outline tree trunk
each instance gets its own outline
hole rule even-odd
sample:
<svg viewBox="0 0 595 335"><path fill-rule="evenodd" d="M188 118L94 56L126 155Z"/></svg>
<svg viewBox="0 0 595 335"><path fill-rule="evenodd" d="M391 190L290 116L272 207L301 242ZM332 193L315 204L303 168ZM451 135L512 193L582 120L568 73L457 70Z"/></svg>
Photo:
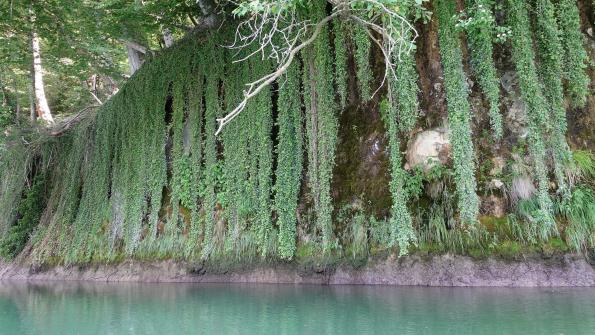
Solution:
<svg viewBox="0 0 595 335"><path fill-rule="evenodd" d="M142 60L139 53L135 47L130 43L126 43L128 58L130 69L131 75L135 73L140 67L142 64Z"/></svg>
<svg viewBox="0 0 595 335"><path fill-rule="evenodd" d="M216 5L214 0L196 0L203 14L202 23L205 27L209 28L213 28L218 24L220 20L219 16L216 12Z"/></svg>
<svg viewBox="0 0 595 335"><path fill-rule="evenodd" d="M20 119L20 102L18 89L16 80L14 76L12 78L13 83L13 87L15 98L16 105L15 112L15 122L18 126L20 122L19 117Z"/></svg>
<svg viewBox="0 0 595 335"><path fill-rule="evenodd" d="M30 110L30 121L32 124L35 123L37 117L36 112L35 105L35 101L33 92L34 92L33 86L33 82L31 81L30 85L28 85L29 96ZM33 77L32 73L30 77Z"/></svg>
<svg viewBox="0 0 595 335"><path fill-rule="evenodd" d="M39 38L36 32L32 30L31 37L31 42L33 57L33 82L35 101L36 113L38 117L48 124L52 124L54 121L46 98L43 80L43 70L41 62L40 43Z"/></svg>
<svg viewBox="0 0 595 335"><path fill-rule="evenodd" d="M164 43L166 48L170 47L174 43L174 39L169 29L167 28L165 28L161 31L163 31L163 35Z"/></svg>

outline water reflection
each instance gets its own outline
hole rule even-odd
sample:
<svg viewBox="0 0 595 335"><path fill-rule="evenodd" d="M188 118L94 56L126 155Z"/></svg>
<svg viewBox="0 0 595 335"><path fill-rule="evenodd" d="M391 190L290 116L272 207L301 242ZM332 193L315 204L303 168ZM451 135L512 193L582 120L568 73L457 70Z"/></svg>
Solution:
<svg viewBox="0 0 595 335"><path fill-rule="evenodd" d="M595 330L595 288L563 289L439 288L363 286L326 286L210 284L110 284L54 282L50 283L0 283L0 334L440 334L590 334Z"/></svg>

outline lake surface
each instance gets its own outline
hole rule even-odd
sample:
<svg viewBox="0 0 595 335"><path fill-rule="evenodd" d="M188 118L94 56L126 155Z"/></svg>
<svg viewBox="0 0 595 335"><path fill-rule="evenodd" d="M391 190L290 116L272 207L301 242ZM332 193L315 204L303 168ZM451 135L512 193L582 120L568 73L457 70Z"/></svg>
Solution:
<svg viewBox="0 0 595 335"><path fill-rule="evenodd" d="M444 288L365 286L318 286L235 284L140 284L44 283L29 284L0 282L0 334L14 335L25 334L161 334L165 335L194 334L434 334L595 334L595 288L528 289L524 288Z"/></svg>

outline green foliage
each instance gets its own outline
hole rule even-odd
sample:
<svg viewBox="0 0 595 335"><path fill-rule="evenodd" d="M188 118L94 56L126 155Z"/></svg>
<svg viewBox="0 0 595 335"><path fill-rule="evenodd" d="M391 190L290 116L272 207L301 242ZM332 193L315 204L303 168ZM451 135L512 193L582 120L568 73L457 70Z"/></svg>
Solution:
<svg viewBox="0 0 595 335"><path fill-rule="evenodd" d="M419 90L417 83L418 78L415 66L414 49L411 51L403 54L400 60L394 60L397 64L395 71L396 78L389 76L388 100L382 102L380 108L381 113L387 132L389 143L389 157L391 173L391 179L389 186L393 202L391 210L390 226L391 238L390 246L398 245L401 256L407 254L410 245L416 244L416 237L412 222L411 216L407 208L407 201L415 196L418 189L409 181L414 180L402 169L402 159L400 149L400 133L406 134L412 130L416 122L418 114L418 102L417 97ZM402 12L409 16L409 7L403 7ZM410 39L410 34L405 38Z"/></svg>
<svg viewBox="0 0 595 335"><path fill-rule="evenodd" d="M426 174L420 166L416 166L415 168L411 170L407 177L403 186L404 191L409 199L414 200L418 200L423 191L423 183L426 179Z"/></svg>
<svg viewBox="0 0 595 335"><path fill-rule="evenodd" d="M391 225L387 222L383 220L380 220L373 216L369 218L370 244L374 247L383 248L390 245L392 241L391 234Z"/></svg>
<svg viewBox="0 0 595 335"><path fill-rule="evenodd" d="M347 84L347 65L348 67L347 42L348 33L347 24L342 20L334 20L333 23L334 43L335 61L334 67L335 71L334 77L336 82L337 93L340 97L341 106L344 107L346 103L348 91Z"/></svg>
<svg viewBox="0 0 595 335"><path fill-rule="evenodd" d="M572 156L575 164L579 171L579 174L587 179L595 180L595 156L592 152L584 150L576 150L572 152Z"/></svg>
<svg viewBox="0 0 595 335"><path fill-rule="evenodd" d="M172 165L172 202L179 201L179 205L194 210L196 206L197 190L195 186L197 182L192 165L190 156L189 143L186 145L184 137L191 136L188 134L184 134L185 128L185 124L189 111L186 103L187 99L185 92L187 92L183 78L179 78L178 80L174 81L172 90L173 106L172 124L170 126L170 132L173 132Z"/></svg>
<svg viewBox="0 0 595 335"><path fill-rule="evenodd" d="M84 173L85 185L82 192L80 205L74 225L80 228L76 237L79 242L86 240L81 250L72 250L77 253L71 258L91 259L98 255L107 254L107 247L104 236L100 236L99 232L102 228L102 224L107 221L110 214L109 189L111 188L112 160L114 156L117 142L119 137L115 136L117 131L117 122L113 119L118 116L116 105L118 100L112 100L104 106L104 112L97 115L93 139L95 147L88 166ZM109 111L114 107L114 112Z"/></svg>
<svg viewBox="0 0 595 335"><path fill-rule="evenodd" d="M475 161L472 137L470 108L468 100L468 90L462 62L462 55L459 37L455 29L455 2L441 0L436 2L436 13L439 24L439 37L441 60L444 72L444 81L448 110L449 123L453 153L456 187L457 185L458 207L462 223L472 224L476 221L479 209L479 200L476 193L475 166Z"/></svg>
<svg viewBox="0 0 595 335"><path fill-rule="evenodd" d="M59 144L61 151L55 166L52 170L51 180L53 185L48 202L56 205L52 210L48 222L44 222L49 228L40 245L33 250L33 258L57 257L64 258L81 241L77 238L81 231L72 226L79 207L82 185L81 174L86 166L86 159L88 152L89 138L92 129L87 121L65 137L60 138Z"/></svg>
<svg viewBox="0 0 595 335"><path fill-rule="evenodd" d="M202 62L198 62L198 64L194 64L194 70L191 74L190 83L189 87L191 87L188 94L188 117L185 129L189 132L188 137L188 144L190 147L190 164L193 171L194 182L189 186L194 189L195 203L191 216L191 225L189 233L186 254L187 257L191 255L198 249L200 229L202 225L200 213L200 186L204 176L203 165L203 118L203 99L204 69L202 66Z"/></svg>
<svg viewBox="0 0 595 335"><path fill-rule="evenodd" d="M244 1L239 1L237 7L233 10L233 14L237 16L246 16L246 15L259 13L269 9L274 14L281 14L289 11L294 10L298 7L305 6L308 2L307 0L284 0L280 1L268 0L246 0Z"/></svg>
<svg viewBox="0 0 595 335"><path fill-rule="evenodd" d="M530 243L536 243L538 238L542 234L543 228L543 224L542 220L543 212L540 206L538 195L528 199L524 199L518 202L515 207L513 213L509 214L509 220L514 227L522 227L518 231L517 237L521 240Z"/></svg>
<svg viewBox="0 0 595 335"><path fill-rule="evenodd" d="M87 1L80 1L75 3L62 1L43 2L29 1L2 1L0 5L0 11L3 17L0 23L0 66L4 83L10 78L13 101L19 100L22 115L28 115L30 111L28 102L33 58L31 52L31 38L33 31L39 36L41 49L41 63L43 67L45 87L49 104L53 111L63 113L72 113L95 103L84 80L88 79L93 75L110 76L113 84L121 82L122 65L125 59L125 54L118 40L121 36L109 38L105 29L106 12ZM112 90L101 88L102 79L96 92L102 100Z"/></svg>
<svg viewBox="0 0 595 335"><path fill-rule="evenodd" d="M0 241L0 256L10 259L15 257L22 251L34 230L39 222L41 216L46 204L46 184L45 176L41 175L37 175L32 181L30 186L24 193L24 197L20 202L17 211L19 217L15 224L9 228L8 232L3 237Z"/></svg>
<svg viewBox="0 0 595 335"><path fill-rule="evenodd" d="M419 88L417 84L418 78L415 59L415 44L413 44L411 50L402 54L400 58L394 60L396 67L395 71L396 81L394 77L390 77L390 90L393 98L392 107L394 111L399 132L406 133L412 131L415 125L419 114L419 105L417 97L419 92ZM405 6L404 3L400 9L406 17L411 16L411 6ZM407 31L405 39L409 41L412 37L411 31Z"/></svg>
<svg viewBox="0 0 595 335"><path fill-rule="evenodd" d="M552 124L552 129L547 140L552 149L554 158L554 170L559 192L566 197L570 196L564 171L564 168L570 160L570 151L566 142L565 136L567 128L566 113L564 106L562 80L562 60L563 50L560 39L560 33L555 18L554 7L550 0L536 0L535 6L536 18L535 32L537 45L537 55L540 61L538 72L543 83L543 92L549 104L551 110L549 119Z"/></svg>
<svg viewBox="0 0 595 335"><path fill-rule="evenodd" d="M368 224L366 216L361 208L357 208L347 205L340 209L337 215L337 221L341 223L344 228L342 239L344 241L343 245L345 246L345 254L354 260L365 259L368 255Z"/></svg>
<svg viewBox="0 0 595 335"><path fill-rule="evenodd" d="M273 168L272 155L273 147L271 138L272 122L272 110L271 91L268 87L260 93L255 99L255 113L257 118L255 126L256 144L256 149L254 153L258 157L257 197L258 201L257 212L256 234L259 247L263 258L270 252L275 250L268 250L268 245L272 230L271 213L271 195ZM267 62L262 63L260 60L252 69L260 69L255 71L259 77L266 75L269 69Z"/></svg>
<svg viewBox="0 0 595 335"><path fill-rule="evenodd" d="M418 123L419 105L415 53L402 53L388 86L387 99L379 108L387 133L391 179L388 186L393 202L389 219L377 220L361 207L333 219L333 199L331 189L338 136L338 102L345 106L348 95L348 76L353 69L362 89L362 95L368 100L373 82L369 35L362 28L354 39L355 55L349 55L349 28L339 19L324 27L319 38L299 54L282 78L248 102L245 110L216 137L216 119L241 101L244 85L270 72L271 63L256 58L244 63L232 63L234 50L225 49L234 31L230 24L217 31L195 35L149 59L121 90L98 110L61 136L46 138L37 134L14 132L10 126L0 144L0 234L5 237L4 253L14 257L26 242L33 245L31 260L35 263L59 263L74 264L132 259L204 259L219 265L264 259L323 258L329 262L342 255L359 261L373 252L397 246L402 255L414 249L463 252L473 249L478 256L485 251L521 249L535 241L535 236L548 237L548 249L563 249L564 243L549 237L553 232L553 206L548 194L544 147L555 145L556 114L549 111L543 97L559 99L559 86L554 96L538 83L557 71L555 67L542 68L552 51L538 41L540 72L536 70L524 4L515 0L510 21L514 31L513 56L530 119L530 147L540 188L537 198L519 204L510 219L492 224L494 229L459 229L453 205L457 199L461 222L474 223L477 212L470 113L453 3L443 0L436 5L440 28L439 35L454 155L454 173L440 165L424 173L418 168L406 173L402 167L401 144ZM592 246L593 192L583 185L556 208L561 218L562 235L575 250ZM471 14L481 26L466 25L467 32L485 43L482 65L488 66L492 39L500 40L491 12ZM326 16L326 1L277 3L279 12L296 5L301 19L318 20ZM423 2L382 0L368 9L376 14L378 4L389 5L407 18L418 15ZM575 162L587 180L593 176L592 154L575 152ZM39 193L37 181L24 193L34 167L50 181ZM301 190L304 150L307 154L308 186ZM536 25L550 24L552 18L550 6ZM556 33L552 25L542 31L544 37ZM357 1L354 8L359 14L366 3ZM165 6L149 0L146 5L156 9ZM305 240L298 240L298 230L307 236ZM496 77L492 67L485 77ZM349 70L352 56L356 67Z"/></svg>
<svg viewBox="0 0 595 335"><path fill-rule="evenodd" d="M0 129L3 129L8 126L14 123L15 119L15 114L13 110L8 106L6 105L0 104ZM4 100L3 97L0 101Z"/></svg>
<svg viewBox="0 0 595 335"><path fill-rule="evenodd" d="M591 248L595 247L595 194L592 189L583 186L579 186L574 189L571 196L567 201L563 201L559 206L558 211L560 214L568 223L565 229L565 233L567 244L577 251L585 250L587 248Z"/></svg>
<svg viewBox="0 0 595 335"><path fill-rule="evenodd" d="M16 210L21 197L27 180L28 168L35 153L29 148L19 143L13 143L12 146L6 147L4 146L0 147L0 171L1 175L0 182L0 235L6 233L9 228L13 224L17 214Z"/></svg>
<svg viewBox="0 0 595 335"><path fill-rule="evenodd" d="M540 236L546 240L556 227L552 215L552 202L548 194L549 184L547 173L544 137L553 127L548 117L548 111L543 93L543 87L540 83L534 61L535 55L532 47L531 30L525 2L518 0L508 0L507 16L512 30L512 56L519 78L519 83L522 98L527 108L529 131L529 149L533 163L534 175L538 185L538 193L539 211L536 219L540 224Z"/></svg>
<svg viewBox="0 0 595 335"><path fill-rule="evenodd" d="M245 223L253 213L256 201L246 191L248 179L249 146L248 141L252 126L250 122L254 113L253 105L249 104L247 112L241 114L230 124L226 128L222 134L224 146L224 168L226 172L226 192L229 198L229 203L226 210L228 219L228 239L226 248L230 250L235 249L245 228ZM229 73L224 79L226 105L235 106L241 98L240 94L243 85L242 80L249 77L250 66L230 66Z"/></svg>
<svg viewBox="0 0 595 335"><path fill-rule="evenodd" d="M277 155L277 162L274 204L275 209L278 214L278 223L279 229L278 240L280 256L285 259L290 259L294 256L296 249L296 227L297 207L301 181L303 149L301 98L295 93L300 91L300 70L297 64L292 64L288 70L285 80L279 91L278 144L276 149Z"/></svg>
<svg viewBox="0 0 595 335"><path fill-rule="evenodd" d="M407 207L408 194L404 186L406 181L406 173L402 167L402 160L400 150L400 141L398 135L398 126L395 108L392 108L388 101L384 101L381 106L381 111L387 130L389 141L389 156L391 171L391 179L389 186L393 202L391 210L391 217L390 221L391 231L391 246L398 245L401 255L407 254L409 246L416 243L416 239L415 232L412 225L412 220Z"/></svg>
<svg viewBox="0 0 595 335"><path fill-rule="evenodd" d="M207 78L205 90L205 101L206 105L205 112L205 146L204 150L205 160L205 183L207 188L204 200L204 207L206 215L205 221L203 247L203 252L202 257L206 259L213 250L213 230L215 226L215 210L217 199L215 191L217 165L217 146L215 134L216 126L216 118L221 112L221 108L218 96L218 91L220 76L222 75L220 66L214 66L210 74ZM209 46L214 51L210 54L209 61L210 64L218 64L222 54L216 46L213 39L209 39Z"/></svg>
<svg viewBox="0 0 595 335"><path fill-rule="evenodd" d="M353 27L353 38L356 49L354 54L357 70L357 76L361 97L363 101L368 101L371 97L371 84L373 76L370 64L371 41L366 28L359 26Z"/></svg>
<svg viewBox="0 0 595 335"><path fill-rule="evenodd" d="M566 91L570 98L572 106L577 107L585 106L586 98L589 94L589 86L590 80L586 71L589 58L585 50L583 36L581 32L579 11L575 0L558 0L556 8L556 14L561 34L561 39L564 51L563 60L564 77L567 82Z"/></svg>
<svg viewBox="0 0 595 335"><path fill-rule="evenodd" d="M496 254L505 259L511 260L515 260L520 254L521 250L521 246L518 242L514 241L505 240L498 244L494 248Z"/></svg>
<svg viewBox="0 0 595 335"><path fill-rule="evenodd" d="M247 104L245 115L240 115L224 132L223 136L224 158L223 166L226 201L222 202L228 222L227 251L238 252L238 248L242 248L242 243L246 242L242 235L250 234L250 245L254 245L259 251L260 255L264 258L270 254L274 254L275 250L270 250L270 239L274 235L271 216L272 208L271 202L273 167L273 152L271 135L272 129L272 97L270 88L266 88L257 96ZM251 59L247 65L229 65L228 72L233 74L222 79L225 92L226 107L230 108L238 104L242 98L241 94L245 78L258 78L267 74L270 69L270 63L256 59Z"/></svg>
<svg viewBox="0 0 595 335"><path fill-rule="evenodd" d="M480 85L489 104L490 125L494 134L494 138L498 141L502 138L503 133L502 118L499 109L500 102L499 97L499 81L493 58L493 41L497 39L500 41L506 39L508 33L506 30L502 31L503 27L497 27L492 8L492 0L468 0L467 18L462 19L457 25L462 28L467 32L467 36L473 72Z"/></svg>
<svg viewBox="0 0 595 335"><path fill-rule="evenodd" d="M328 254L334 245L332 226L332 215L333 207L330 191L333 167L334 167L338 127L332 76L332 61L330 57L329 46L328 27L325 27L311 49L308 50L305 56L304 83L305 88L304 99L308 116L306 121L308 144L308 169L309 185L312 191L316 216L316 226L321 230L323 251ZM316 1L312 11L314 18L319 19L324 12L324 1Z"/></svg>

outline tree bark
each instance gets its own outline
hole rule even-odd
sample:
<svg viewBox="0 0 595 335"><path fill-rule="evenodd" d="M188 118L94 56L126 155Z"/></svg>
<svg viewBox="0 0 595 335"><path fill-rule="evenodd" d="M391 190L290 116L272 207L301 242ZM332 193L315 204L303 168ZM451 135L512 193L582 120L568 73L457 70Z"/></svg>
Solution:
<svg viewBox="0 0 595 335"><path fill-rule="evenodd" d="M31 81L30 85L28 85L29 95L28 93L29 98L30 108L30 121L32 124L35 123L37 117L36 112L35 105L35 101L33 92L34 92L33 86L33 82ZM32 70L31 71L31 77L33 77Z"/></svg>
<svg viewBox="0 0 595 335"><path fill-rule="evenodd" d="M39 37L35 31L33 30L31 34L31 42L33 58L33 82L35 101L35 110L38 117L48 124L53 124L54 122L46 97L43 80L43 70L41 62L40 42Z"/></svg>
<svg viewBox="0 0 595 335"><path fill-rule="evenodd" d="M168 28L164 28L162 31L164 42L166 48L170 47L174 43L174 39L169 29Z"/></svg>
<svg viewBox="0 0 595 335"><path fill-rule="evenodd" d="M202 21L203 25L208 28L212 28L218 25L220 21L220 18L216 11L216 3L212 0L196 0L203 14Z"/></svg>
<svg viewBox="0 0 595 335"><path fill-rule="evenodd" d="M141 66L142 64L142 60L140 56L140 53L136 47L130 42L126 42L127 51L128 55L128 59L130 68L131 75L135 73Z"/></svg>
<svg viewBox="0 0 595 335"><path fill-rule="evenodd" d="M13 83L13 87L15 98L16 105L15 108L15 122L18 126L20 122L19 117L20 119L20 102L18 89L16 80L14 76L12 78Z"/></svg>

